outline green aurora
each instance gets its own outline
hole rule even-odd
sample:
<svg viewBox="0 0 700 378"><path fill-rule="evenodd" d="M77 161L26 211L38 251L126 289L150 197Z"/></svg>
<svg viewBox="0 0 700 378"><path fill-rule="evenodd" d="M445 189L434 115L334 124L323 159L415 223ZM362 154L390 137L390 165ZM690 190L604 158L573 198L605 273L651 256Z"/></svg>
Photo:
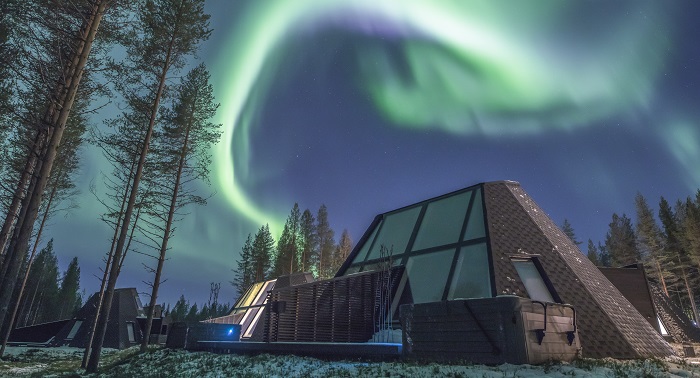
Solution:
<svg viewBox="0 0 700 378"><path fill-rule="evenodd" d="M221 88L219 121L224 124L224 136L215 153L215 181L219 191L230 205L254 224L270 223L273 233L280 233L283 218L253 200L243 185L257 174L248 169L251 153L249 140L265 99L274 87L290 54L305 53L297 48L313 36L331 30L358 35L355 85L369 96L377 111L394 127L410 129L433 129L463 137L475 135L516 138L520 136L587 127L609 116L644 110L654 96L654 86L665 60L662 52L670 48L670 37L658 26L667 24L659 2L634 2L633 12L620 23L580 24L578 11L586 10L586 23L603 16L590 9L596 6L552 0L547 1L375 0L334 1L300 0L270 0L248 2L217 57L214 71ZM678 160L691 173L688 186L700 186L700 172L692 163L700 159L695 128L681 121L669 127L662 135ZM597 32L577 34L577 28L606 26ZM390 51L385 47L388 39L395 48Z"/></svg>

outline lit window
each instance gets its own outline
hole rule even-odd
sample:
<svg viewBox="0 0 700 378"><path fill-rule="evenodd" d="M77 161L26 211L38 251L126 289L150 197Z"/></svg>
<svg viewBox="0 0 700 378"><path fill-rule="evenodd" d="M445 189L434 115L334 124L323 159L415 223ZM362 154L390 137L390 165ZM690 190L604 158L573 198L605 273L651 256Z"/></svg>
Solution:
<svg viewBox="0 0 700 378"><path fill-rule="evenodd" d="M657 317L657 320L659 325L659 329L661 333L662 336L667 336L669 335L668 332L664 326L660 318Z"/></svg>

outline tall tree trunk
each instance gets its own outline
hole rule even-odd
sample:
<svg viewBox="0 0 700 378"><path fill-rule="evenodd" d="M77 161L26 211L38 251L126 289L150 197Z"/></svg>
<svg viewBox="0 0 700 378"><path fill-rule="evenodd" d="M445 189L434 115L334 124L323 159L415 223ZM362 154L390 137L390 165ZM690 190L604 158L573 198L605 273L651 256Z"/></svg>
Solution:
<svg viewBox="0 0 700 378"><path fill-rule="evenodd" d="M19 214L20 206L26 194L26 190L31 178L33 170L37 160L38 152L42 150L42 142L44 141L45 131L39 130L36 134L31 150L27 155L28 157L25 163L25 166L21 174L1 230L0 231L0 267L2 264L5 248L14 223L19 219Z"/></svg>
<svg viewBox="0 0 700 378"><path fill-rule="evenodd" d="M165 84L167 72L170 65L171 53L175 40L174 36L170 40L162 70L158 79L159 81L158 87L151 110L151 114L148 127L134 178L117 245L114 256L114 261L120 261L123 253L129 227L146 158L158 111L161 98ZM86 368L86 371L90 373L96 373L98 368L100 355L106 331L109 314L116 284L120 269L119 264L112 264L109 276L106 290L102 305L103 310L98 319L96 333L97 338Z"/></svg>
<svg viewBox="0 0 700 378"><path fill-rule="evenodd" d="M107 258L99 292L98 293L98 297L96 310L94 316L91 320L90 329L88 336L88 341L86 345L81 364L81 368L85 368L88 362L94 338L98 318L101 312L103 298L108 275L113 259L114 252L120 228L119 226L121 221L128 194L128 190L125 189L118 217L115 223L115 227L111 245ZM131 167L127 182L127 186L131 183L133 172L134 174L135 160Z"/></svg>
<svg viewBox="0 0 700 378"><path fill-rule="evenodd" d="M29 190L25 193L26 185L34 174L36 167L36 162L44 158L45 154L44 148L50 137L51 126L56 124L61 116L61 112L56 112L58 104L64 104L63 109L70 94L70 87L75 80L80 81L81 75L76 75L76 69L80 67L81 54L87 46L86 42L89 35L89 26L95 19L96 15L93 11L78 35L79 43L71 61L61 77L63 81L58 83L54 91L52 99L49 103L43 118L44 124L39 125L37 134L31 148L27 154L27 159L19 181L10 207L0 233L0 257L6 247L12 225L16 221L22 223L23 216L16 216L20 203L25 196L29 196L33 191ZM94 11L98 6L93 6Z"/></svg>
<svg viewBox="0 0 700 378"><path fill-rule="evenodd" d="M320 246L319 248L319 254L318 273L318 279L324 279L325 277L324 273L322 273L323 271L324 266L323 265L323 252Z"/></svg>
<svg viewBox="0 0 700 378"><path fill-rule="evenodd" d="M0 291L0 325L5 320L21 264L24 258L41 202L44 190L48 180L74 100L100 23L107 5L108 0L101 0L94 8L86 24L77 37L81 41L75 51L78 56L77 65L68 71L74 73L68 77L72 77L66 91L65 101L60 110L48 144L45 156L42 160L36 186L32 192L27 213L21 227L17 242L14 249L16 255L7 264L6 283Z"/></svg>
<svg viewBox="0 0 700 378"><path fill-rule="evenodd" d="M35 175L31 175L27 190L27 195L22 199L16 224L12 232L12 238L10 238L7 252L5 257L4 262L0 268L0 284L3 288L7 285L14 285L14 283L10 283L9 269L16 261L20 252L16 247L21 227L26 219L26 213L28 212L29 204L31 199L30 195L33 191L37 183ZM39 159L36 163L35 169L41 166L41 162ZM24 259L24 255L23 254L19 263L21 265ZM2 324L1 318L0 316L0 324ZM0 315L2 315L1 310Z"/></svg>
<svg viewBox="0 0 700 378"><path fill-rule="evenodd" d="M697 323L699 320L697 307L695 302L694 295L687 279L687 277L684 277L685 284L689 299L691 303L691 308L693 312L695 322Z"/></svg>
<svg viewBox="0 0 700 378"><path fill-rule="evenodd" d="M43 277L43 266L42 268L42 272L39 277L32 296L31 300L29 304L29 308L26 312L25 316L24 323L25 326L30 324L30 321L33 317L32 311L36 311L34 304L35 304L37 295L40 287L40 283Z"/></svg>
<svg viewBox="0 0 700 378"><path fill-rule="evenodd" d="M301 272L305 272L306 270L306 248L305 246L302 250L301 261Z"/></svg>
<svg viewBox="0 0 700 378"><path fill-rule="evenodd" d="M138 210L137 210L135 218L129 234L128 240L124 248L124 251L118 264L118 268L117 272L120 273L131 244L134 238L134 235L136 230L136 226L138 223L142 209L140 206Z"/></svg>
<svg viewBox="0 0 700 378"><path fill-rule="evenodd" d="M169 239L175 211L177 207L177 202L182 173L186 159L191 123L187 127L183 146L180 154L177 173L169 208L169 210L162 241L156 270L149 305L147 312L147 317L146 326L143 339L141 344L140 351L145 352L149 343L150 336L159 287Z"/></svg>
<svg viewBox="0 0 700 378"><path fill-rule="evenodd" d="M663 291L667 298L669 296L667 286L664 278L662 272L660 264L657 259L654 259L655 266L659 277L659 281L661 282Z"/></svg>
<svg viewBox="0 0 700 378"><path fill-rule="evenodd" d="M26 285L37 249L46 221L51 210L53 200L57 191L57 186L54 186L50 194L49 198L35 241L32 252L30 256L22 283L19 289L17 300L14 305L12 313L7 324L7 328L2 340L2 344L0 347L0 357L2 357L11 333L14 327L16 318L24 293Z"/></svg>
<svg viewBox="0 0 700 378"><path fill-rule="evenodd" d="M682 276L690 303L694 318L695 322L699 322L700 318L698 318L698 313L692 289L691 289L686 272L684 268L681 268Z"/></svg>

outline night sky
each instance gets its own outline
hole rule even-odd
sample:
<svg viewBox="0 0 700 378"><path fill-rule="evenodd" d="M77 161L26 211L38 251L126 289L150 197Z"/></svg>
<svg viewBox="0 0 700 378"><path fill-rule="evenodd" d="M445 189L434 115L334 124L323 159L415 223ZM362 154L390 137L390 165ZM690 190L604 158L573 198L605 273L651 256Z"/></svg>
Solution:
<svg viewBox="0 0 700 378"><path fill-rule="evenodd" d="M159 301L175 302L181 293L200 304L208 299L210 282L221 282L220 302L234 302L233 267L247 235L268 222L276 238L294 202L315 212L325 203L337 238L345 227L356 242L377 214L484 181L516 180L559 225L568 218L580 241L603 241L613 211L635 218L634 195L639 190L656 209L660 195L672 201L693 195L700 186L700 46L699 6L694 1L531 1L285 0L247 1L211 0L206 3L214 32L198 55L208 65L220 107L216 122L223 124L223 140L215 147L210 188L202 185L202 193L217 192L205 207L193 207L176 229ZM87 189L92 181L100 188L99 171L109 173L108 165L94 148L86 147L78 184L80 208L53 220L49 233L63 270L72 256L78 255L82 270L82 286L89 294L98 289L101 259L109 249L110 229L98 219L103 210ZM126 261L118 286L149 290L142 281L151 279L140 263L148 261L132 253Z"/></svg>

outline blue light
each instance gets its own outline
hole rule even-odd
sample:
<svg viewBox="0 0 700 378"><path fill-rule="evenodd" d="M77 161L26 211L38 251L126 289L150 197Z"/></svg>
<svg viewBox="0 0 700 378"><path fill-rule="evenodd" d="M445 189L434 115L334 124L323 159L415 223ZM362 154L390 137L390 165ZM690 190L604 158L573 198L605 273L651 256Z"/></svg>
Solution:
<svg viewBox="0 0 700 378"><path fill-rule="evenodd" d="M233 333L234 329L232 328L228 330L228 336L231 336Z"/></svg>

